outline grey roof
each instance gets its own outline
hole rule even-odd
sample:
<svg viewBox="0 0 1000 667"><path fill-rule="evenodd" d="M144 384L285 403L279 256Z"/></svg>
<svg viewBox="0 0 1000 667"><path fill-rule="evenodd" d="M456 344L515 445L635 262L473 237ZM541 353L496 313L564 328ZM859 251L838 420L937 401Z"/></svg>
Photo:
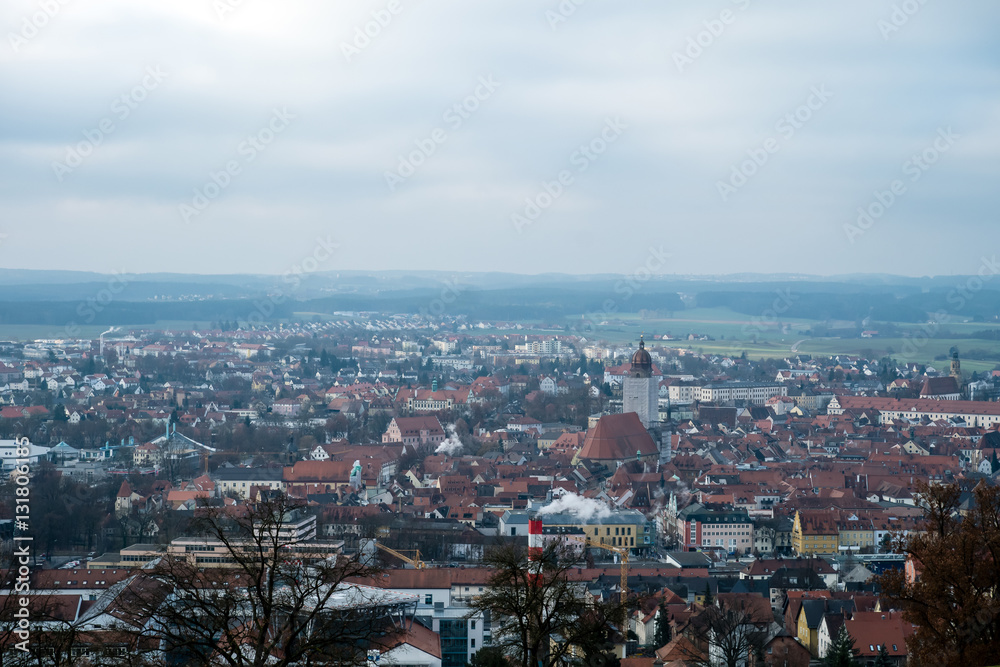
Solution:
<svg viewBox="0 0 1000 667"><path fill-rule="evenodd" d="M709 510L699 503L695 503L685 508L678 513L679 517L685 520L695 520L704 523L750 523L749 516L745 510L731 510L723 511Z"/></svg>
<svg viewBox="0 0 1000 667"><path fill-rule="evenodd" d="M238 468L217 469L213 476L216 481L281 481L283 478L283 470L280 468Z"/></svg>

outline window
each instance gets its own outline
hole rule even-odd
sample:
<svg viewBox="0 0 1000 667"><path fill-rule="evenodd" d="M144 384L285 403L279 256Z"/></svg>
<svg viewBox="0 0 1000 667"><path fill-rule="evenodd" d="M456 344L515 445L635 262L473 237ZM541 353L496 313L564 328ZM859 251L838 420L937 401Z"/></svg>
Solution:
<svg viewBox="0 0 1000 667"><path fill-rule="evenodd" d="M476 640L477 639L473 638L471 640L471 648L476 648Z"/></svg>
<svg viewBox="0 0 1000 667"><path fill-rule="evenodd" d="M429 605L433 604L433 595L431 594L426 594L425 597L425 605Z"/></svg>
<svg viewBox="0 0 1000 667"><path fill-rule="evenodd" d="M471 629L474 630L476 629L476 620L472 620L471 623Z"/></svg>

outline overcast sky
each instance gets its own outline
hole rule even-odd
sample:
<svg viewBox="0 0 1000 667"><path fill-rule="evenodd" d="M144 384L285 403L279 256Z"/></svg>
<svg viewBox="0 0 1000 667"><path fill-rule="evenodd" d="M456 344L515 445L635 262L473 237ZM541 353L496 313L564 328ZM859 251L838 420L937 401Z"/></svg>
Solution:
<svg viewBox="0 0 1000 667"><path fill-rule="evenodd" d="M663 273L801 272L806 273L888 272L909 275L973 273L997 248L1000 141L1000 4L989 0L872 0L796 3L753 0L696 2L357 0L5 0L0 7L0 235L0 267L147 271L280 273L336 243L321 269L422 269L631 273L643 265Z"/></svg>

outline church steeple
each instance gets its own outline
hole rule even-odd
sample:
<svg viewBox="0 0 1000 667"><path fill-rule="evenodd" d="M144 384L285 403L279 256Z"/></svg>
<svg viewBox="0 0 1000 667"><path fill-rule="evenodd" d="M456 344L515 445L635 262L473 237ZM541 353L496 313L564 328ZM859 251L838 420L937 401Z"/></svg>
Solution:
<svg viewBox="0 0 1000 667"><path fill-rule="evenodd" d="M641 334L640 339L639 348L633 355L631 359L631 370L630 377L647 378L652 377L652 361L649 353L645 349L643 336Z"/></svg>
<svg viewBox="0 0 1000 667"><path fill-rule="evenodd" d="M644 427L648 428L659 422L658 403L659 383L653 375L653 367L651 355L645 348L644 337L641 336L638 348L631 357L631 365L628 375L623 380L623 413L634 412L638 415Z"/></svg>

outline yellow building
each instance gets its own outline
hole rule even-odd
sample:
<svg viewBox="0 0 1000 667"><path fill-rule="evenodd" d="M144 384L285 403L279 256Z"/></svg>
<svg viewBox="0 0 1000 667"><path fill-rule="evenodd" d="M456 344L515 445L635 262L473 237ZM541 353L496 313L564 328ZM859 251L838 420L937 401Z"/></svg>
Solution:
<svg viewBox="0 0 1000 667"><path fill-rule="evenodd" d="M839 536L839 548L851 547L857 550L875 547L876 543L872 520L849 514L841 518L837 524Z"/></svg>
<svg viewBox="0 0 1000 667"><path fill-rule="evenodd" d="M796 620L796 636L799 642L808 649L813 657L819 657L820 634L821 626L826 614L842 614L855 609L853 600L822 599L803 599Z"/></svg>
<svg viewBox="0 0 1000 667"><path fill-rule="evenodd" d="M590 539L591 543L634 549L648 548L653 544L651 527L643 514L634 510L614 511L611 516L582 521L574 515L566 513L552 514L544 516L545 526L554 527L579 528L584 536Z"/></svg>
<svg viewBox="0 0 1000 667"><path fill-rule="evenodd" d="M797 621L796 636L800 643L808 649L812 655L817 655L818 641L818 628L809 628L807 616L805 609L801 607Z"/></svg>
<svg viewBox="0 0 1000 667"><path fill-rule="evenodd" d="M825 555L838 553L839 543L839 533L836 514L829 511L797 511L794 519L792 535L792 548L799 555Z"/></svg>

